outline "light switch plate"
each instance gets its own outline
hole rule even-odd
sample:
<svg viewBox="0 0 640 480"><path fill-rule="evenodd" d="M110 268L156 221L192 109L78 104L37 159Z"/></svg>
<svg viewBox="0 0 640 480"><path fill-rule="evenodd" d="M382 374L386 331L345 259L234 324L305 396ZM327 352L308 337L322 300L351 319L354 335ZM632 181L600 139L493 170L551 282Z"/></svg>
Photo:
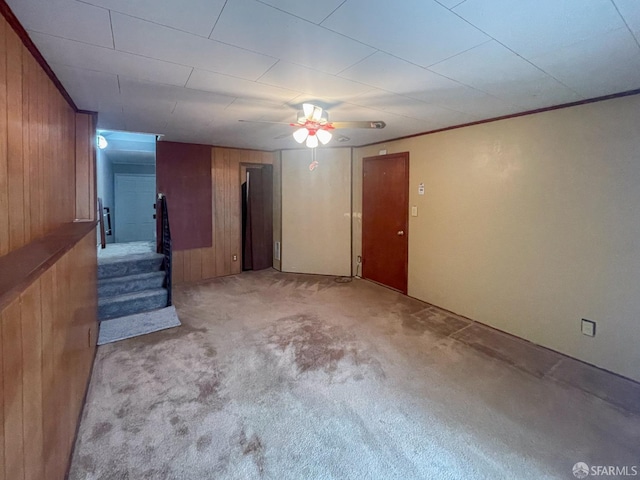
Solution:
<svg viewBox="0 0 640 480"><path fill-rule="evenodd" d="M596 322L585 319L581 319L581 333L587 336L594 337L596 333Z"/></svg>
<svg viewBox="0 0 640 480"><path fill-rule="evenodd" d="M415 205L411 207L411 216L413 217L417 217L418 215L418 209Z"/></svg>

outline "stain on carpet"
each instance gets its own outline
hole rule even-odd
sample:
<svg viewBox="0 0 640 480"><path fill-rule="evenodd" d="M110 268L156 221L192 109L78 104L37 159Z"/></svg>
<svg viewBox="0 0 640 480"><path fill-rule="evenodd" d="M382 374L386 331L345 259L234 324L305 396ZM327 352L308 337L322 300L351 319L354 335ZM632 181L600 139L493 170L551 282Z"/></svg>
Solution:
<svg viewBox="0 0 640 480"><path fill-rule="evenodd" d="M101 438L111 431L113 427L112 423L106 422L100 422L95 425L92 431L92 433L90 438L92 441Z"/></svg>
<svg viewBox="0 0 640 480"><path fill-rule="evenodd" d="M245 431L242 429L240 436L239 442L243 455L248 456L252 456L254 462L258 470L261 474L264 472L265 462L265 449L259 436L254 433L248 439Z"/></svg>
<svg viewBox="0 0 640 480"><path fill-rule="evenodd" d="M209 433L208 435L203 435L198 438L196 442L196 448L198 452L203 452L211 445L212 441L212 437Z"/></svg>
<svg viewBox="0 0 640 480"><path fill-rule="evenodd" d="M472 322L459 316L449 315L442 310L428 307L418 312L401 316L402 325L406 332L422 335L427 332L440 337L446 337L464 328L472 323Z"/></svg>
<svg viewBox="0 0 640 480"><path fill-rule="evenodd" d="M349 362L355 366L372 366L378 377L384 376L380 363L368 354L356 340L355 336L347 331L343 327L332 325L312 314L299 314L278 319L275 323L269 336L269 343L284 351L289 348L293 350L295 364L300 373L311 371L323 371L327 373L331 373L336 371L341 361ZM362 380L364 372L355 372L353 377Z"/></svg>

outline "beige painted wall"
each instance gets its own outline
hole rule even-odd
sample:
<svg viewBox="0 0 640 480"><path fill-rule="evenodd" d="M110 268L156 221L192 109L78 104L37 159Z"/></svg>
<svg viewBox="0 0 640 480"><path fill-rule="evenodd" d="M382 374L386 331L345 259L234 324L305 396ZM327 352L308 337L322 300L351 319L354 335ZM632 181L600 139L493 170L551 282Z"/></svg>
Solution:
<svg viewBox="0 0 640 480"><path fill-rule="evenodd" d="M640 106L640 96L633 96L448 131L354 150L354 216L353 259L361 253L361 229L357 215L361 210L362 159L386 148L390 153L410 151L410 205L417 205L419 216L409 218L409 295L431 303L636 380L640 380ZM597 321L597 334L593 339L580 334L580 318ZM425 196L418 196L418 183L425 183Z"/></svg>
<svg viewBox="0 0 640 480"><path fill-rule="evenodd" d="M282 151L282 270L288 272L296 272L345 276L351 275L350 261L351 257L351 148L318 148L316 153L319 165L313 172L308 169L312 159L310 149Z"/></svg>

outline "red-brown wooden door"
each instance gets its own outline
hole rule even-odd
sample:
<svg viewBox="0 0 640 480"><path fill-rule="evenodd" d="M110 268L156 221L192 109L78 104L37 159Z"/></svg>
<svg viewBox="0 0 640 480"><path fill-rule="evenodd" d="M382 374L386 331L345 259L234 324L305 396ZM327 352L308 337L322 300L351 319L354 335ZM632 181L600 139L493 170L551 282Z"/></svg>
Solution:
<svg viewBox="0 0 640 480"><path fill-rule="evenodd" d="M409 153L403 153L364 158L363 163L363 196L362 229L363 240L362 251L363 278L377 282L407 294L408 258L408 221Z"/></svg>

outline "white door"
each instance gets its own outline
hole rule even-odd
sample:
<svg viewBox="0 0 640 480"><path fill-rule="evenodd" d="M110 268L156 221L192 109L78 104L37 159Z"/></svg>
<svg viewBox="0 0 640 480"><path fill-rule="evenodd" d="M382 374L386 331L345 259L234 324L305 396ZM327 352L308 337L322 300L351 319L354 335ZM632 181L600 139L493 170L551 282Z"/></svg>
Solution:
<svg viewBox="0 0 640 480"><path fill-rule="evenodd" d="M114 181L115 210L113 214L115 218L115 241L119 243L139 241L154 241L156 223L153 217L154 213L153 204L155 203L156 185L155 175L143 174L115 174Z"/></svg>

